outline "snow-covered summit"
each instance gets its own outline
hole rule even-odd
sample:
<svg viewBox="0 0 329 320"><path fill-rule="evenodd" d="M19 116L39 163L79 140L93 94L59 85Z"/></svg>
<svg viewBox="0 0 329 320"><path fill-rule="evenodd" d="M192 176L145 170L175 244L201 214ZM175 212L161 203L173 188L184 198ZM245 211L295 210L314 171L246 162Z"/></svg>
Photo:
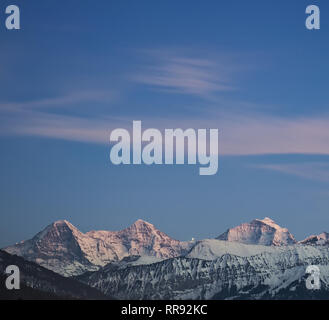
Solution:
<svg viewBox="0 0 329 320"><path fill-rule="evenodd" d="M265 219L256 219L254 220L260 221L277 229L277 228L281 228L277 223L276 225L275 221L268 217L263 218Z"/></svg>
<svg viewBox="0 0 329 320"><path fill-rule="evenodd" d="M309 245L328 245L329 243L329 233L325 232L322 233L318 235L312 235L303 240L299 242L300 244Z"/></svg>
<svg viewBox="0 0 329 320"><path fill-rule="evenodd" d="M74 227L70 222L64 219L63 220L59 220L54 222L52 225L55 226L61 226L66 225L70 227Z"/></svg>
<svg viewBox="0 0 329 320"><path fill-rule="evenodd" d="M244 223L236 227L229 229L224 233L217 237L218 240L223 240L242 243L247 244L256 244L270 246L268 245L273 245L277 246L293 244L297 242L296 241L292 234L289 232L287 228L282 228L271 219L267 217L261 220L257 218L249 223Z"/></svg>

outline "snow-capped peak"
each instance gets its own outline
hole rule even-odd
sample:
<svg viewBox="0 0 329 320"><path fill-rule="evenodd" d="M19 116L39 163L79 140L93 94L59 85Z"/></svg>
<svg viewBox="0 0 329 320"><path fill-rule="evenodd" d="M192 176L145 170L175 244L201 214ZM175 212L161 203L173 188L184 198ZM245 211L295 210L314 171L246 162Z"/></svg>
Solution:
<svg viewBox="0 0 329 320"><path fill-rule="evenodd" d="M311 245L325 245L329 244L329 233L325 232L322 233L318 235L312 235L303 240L299 242L300 244Z"/></svg>
<svg viewBox="0 0 329 320"><path fill-rule="evenodd" d="M154 225L144 220L140 219L139 219L133 224L136 225L147 225L155 227L154 226Z"/></svg>
<svg viewBox="0 0 329 320"><path fill-rule="evenodd" d="M36 235L32 240L40 242L42 240L40 239L49 238L54 240L54 237L58 238L59 237L63 237L63 233L70 234L74 233L76 234L81 232L74 226L69 222L66 220L59 220L54 222L49 225L43 230Z"/></svg>
<svg viewBox="0 0 329 320"><path fill-rule="evenodd" d="M73 232L81 233L75 226L68 221L66 220L57 220L59 221L55 221L51 226L55 228L64 228Z"/></svg>
<svg viewBox="0 0 329 320"><path fill-rule="evenodd" d="M54 226L66 226L64 225L71 227L73 227L74 229L74 227L69 221L65 220L60 220L53 222L52 226L53 225Z"/></svg>
<svg viewBox="0 0 329 320"><path fill-rule="evenodd" d="M265 219L259 220L261 219L255 219L257 220L272 226L280 227L275 223L275 221L268 217L263 218Z"/></svg>
<svg viewBox="0 0 329 320"><path fill-rule="evenodd" d="M287 228L283 228L278 225L270 218L267 217L261 220L257 218L249 223L244 223L234 228L229 229L224 233L216 239L249 244L272 245L280 246L283 245L287 245L296 243L296 241L290 233Z"/></svg>
<svg viewBox="0 0 329 320"><path fill-rule="evenodd" d="M265 218L261 220L257 219L254 220L260 221L268 225L277 230L280 230L286 232L288 231L288 229L280 226L273 220L271 218L265 217Z"/></svg>
<svg viewBox="0 0 329 320"><path fill-rule="evenodd" d="M156 230L155 226L152 224L148 222L141 219L139 219L129 227L126 229L132 229L134 228L138 230L147 228L151 230Z"/></svg>

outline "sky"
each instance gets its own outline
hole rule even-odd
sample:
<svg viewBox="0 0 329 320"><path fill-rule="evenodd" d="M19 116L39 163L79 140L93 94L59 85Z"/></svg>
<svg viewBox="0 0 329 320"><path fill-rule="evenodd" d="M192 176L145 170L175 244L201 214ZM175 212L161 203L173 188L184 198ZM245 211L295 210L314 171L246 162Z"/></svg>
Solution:
<svg viewBox="0 0 329 320"><path fill-rule="evenodd" d="M329 230L329 99L328 80L329 70L329 5L327 1L282 0L270 1L171 1L95 1L5 0L0 5L0 247L30 238L53 221L67 219L82 231L123 229L138 219L144 219L176 239L184 240L216 237L230 227L259 218L270 217L282 226L288 227L298 240ZM219 128L219 172L213 176L199 176L197 165L128 165L116 166L110 163L109 133L116 128L131 128L133 120L141 120L143 128ZM21 17L21 30L5 30L5 7L10 4L19 5ZM305 8L311 4L319 5L321 15L321 29L310 31L305 28Z"/></svg>

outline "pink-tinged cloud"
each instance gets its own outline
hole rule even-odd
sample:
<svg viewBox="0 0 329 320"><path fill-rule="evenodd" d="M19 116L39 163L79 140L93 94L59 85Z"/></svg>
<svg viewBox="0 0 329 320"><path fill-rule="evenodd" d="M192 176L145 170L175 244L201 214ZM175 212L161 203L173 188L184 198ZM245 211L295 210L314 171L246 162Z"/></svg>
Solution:
<svg viewBox="0 0 329 320"><path fill-rule="evenodd" d="M23 135L38 136L93 143L108 143L110 131L116 128L125 128L130 131L132 127L132 120L142 120L143 130L149 128L156 128L160 130L167 128L192 128L196 129L209 128L219 129L219 155L236 155L287 154L316 154L329 155L329 131L328 127L329 117L284 119L279 117L251 116L221 115L211 114L201 119L189 118L182 119L172 118L163 119L148 117L138 118L112 118L106 117L86 118L72 117L32 111L21 111L21 114L7 115L6 124L0 130L0 134Z"/></svg>
<svg viewBox="0 0 329 320"><path fill-rule="evenodd" d="M275 117L261 117L249 118L233 119L222 126L222 152L225 154L237 155L270 154L329 154L329 131L328 127L329 117L304 118L286 119Z"/></svg>

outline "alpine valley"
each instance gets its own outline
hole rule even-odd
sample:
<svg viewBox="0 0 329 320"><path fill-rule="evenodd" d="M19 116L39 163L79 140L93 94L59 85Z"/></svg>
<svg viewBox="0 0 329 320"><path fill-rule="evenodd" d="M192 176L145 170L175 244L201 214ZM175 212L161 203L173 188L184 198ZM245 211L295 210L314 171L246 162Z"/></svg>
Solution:
<svg viewBox="0 0 329 320"><path fill-rule="evenodd" d="M325 232L318 235L312 235L301 241L297 241L287 229L281 227L268 217L262 220L257 219L230 229L221 234L217 238L182 242L171 238L151 224L140 219L122 231L91 231L84 234L66 220L54 222L30 239L2 249L0 253L0 268L1 278L5 277L4 271L9 263L19 265L24 290L20 294L22 299L34 298L115 299L275 299L329 299L329 234ZM317 290L306 289L306 268L310 265L315 265L319 268L321 289ZM14 298L8 292L1 290L0 298Z"/></svg>

